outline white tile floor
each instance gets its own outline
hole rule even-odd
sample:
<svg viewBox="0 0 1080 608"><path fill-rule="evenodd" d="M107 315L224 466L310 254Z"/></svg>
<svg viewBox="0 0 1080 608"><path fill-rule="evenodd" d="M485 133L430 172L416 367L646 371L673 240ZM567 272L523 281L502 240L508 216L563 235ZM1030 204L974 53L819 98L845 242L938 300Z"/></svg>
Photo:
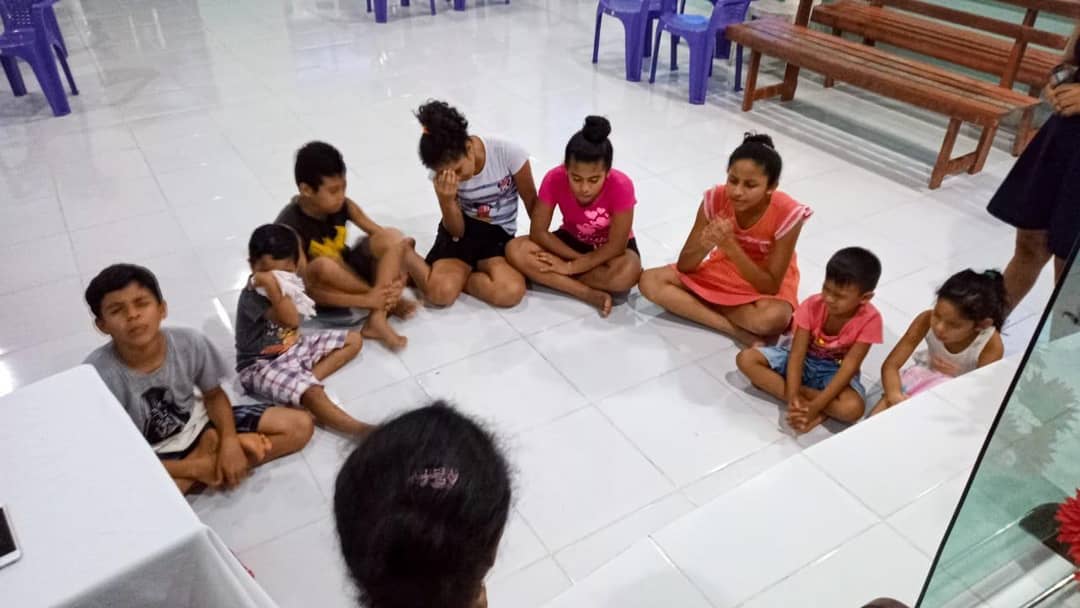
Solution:
<svg viewBox="0 0 1080 608"><path fill-rule="evenodd" d="M17 99L0 91L0 342L0 395L76 363L100 341L81 301L82 287L104 264L123 260L148 264L162 279L173 322L200 327L230 356L235 295L245 276L244 246L251 228L272 218L292 193L291 152L308 139L325 138L342 148L350 165L350 194L380 221L409 231L427 249L438 214L414 151L419 129L409 112L429 97L446 98L466 112L477 132L504 134L530 149L538 176L561 158L562 146L587 113L607 114L613 121L617 165L635 179L640 194L635 226L647 265L672 261L682 244L701 191L723 178L725 157L747 129L772 133L786 161L783 188L816 209L799 245L806 296L818 288L827 256L842 245L863 244L878 252L886 267L877 302L886 315L887 345L874 351L864 372L872 381L888 349L946 276L966 266L1000 266L1010 255L1012 234L982 209L1011 164L1003 138L984 175L953 178L932 194L924 186L943 131L943 120L843 87L827 92L808 79L792 104L765 103L743 115L725 66L718 61L706 106L687 105L686 72L660 71L656 85L623 81L621 27L605 20L599 66L589 64L594 3L565 0L514 0L428 15L423 2L392 10L390 24L376 26L357 0L64 0L60 14L79 88L70 117L53 119L40 93ZM941 533L939 521L902 501L902 494L932 490L936 502L955 501L962 467L934 466L932 479L913 474L887 484L852 468L824 430L795 441L777 430L777 411L734 372L732 342L662 315L635 294L606 321L571 300L538 290L512 311L493 311L466 297L449 310L427 310L401 328L412 341L400 356L372 345L328 383L354 414L373 421L436 396L452 398L502 433L518 474L518 501L490 587L493 606L536 607L574 588L551 606L635 605L775 606L846 564L866 564L867 548L893 551L902 581L886 577L864 579L866 595L909 589L918 576L910 554L932 552ZM282 606L349 606L350 592L336 557L328 506L334 473L347 446L321 431L302 454L262 468L239 492L193 499L195 510L235 549ZM797 502L851 541L836 560L803 570L835 547L802 526L786 531L798 540L785 555L753 555L754 537L777 532L758 518L734 529L728 518L765 508L763 489L771 484L815 487ZM1051 287L1047 275L1011 322L1010 351L1022 350ZM969 422L958 411L944 410L940 434L940 465L978 443L950 439ZM853 504L837 483L865 490L874 500ZM746 556L725 558L736 535ZM888 440L884 431L852 442ZM825 439L812 456L798 452ZM835 464L835 481L818 477ZM891 528L871 524L889 515ZM738 567L720 572L717 559Z"/></svg>

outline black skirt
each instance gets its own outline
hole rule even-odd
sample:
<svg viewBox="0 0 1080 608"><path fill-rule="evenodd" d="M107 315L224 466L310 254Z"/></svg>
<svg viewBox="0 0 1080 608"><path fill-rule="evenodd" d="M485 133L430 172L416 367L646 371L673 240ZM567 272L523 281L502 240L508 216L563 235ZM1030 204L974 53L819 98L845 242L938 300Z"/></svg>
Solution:
<svg viewBox="0 0 1080 608"><path fill-rule="evenodd" d="M1047 231L1050 250L1054 255L1063 259L1069 256L1080 234L1080 116L1064 117L1055 113L1041 129L1018 160L988 205L988 211L997 218L1019 229Z"/></svg>

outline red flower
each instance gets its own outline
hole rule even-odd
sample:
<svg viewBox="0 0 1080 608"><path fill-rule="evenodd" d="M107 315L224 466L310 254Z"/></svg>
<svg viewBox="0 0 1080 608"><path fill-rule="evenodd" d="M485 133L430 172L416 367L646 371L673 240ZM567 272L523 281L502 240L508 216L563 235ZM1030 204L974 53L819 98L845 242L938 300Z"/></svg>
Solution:
<svg viewBox="0 0 1080 608"><path fill-rule="evenodd" d="M1080 565L1080 490L1077 490L1077 496L1068 498L1061 505L1056 515L1056 519L1060 525L1059 541L1066 544L1069 549L1069 554L1074 563ZM1077 572L1077 580L1080 580L1080 572Z"/></svg>

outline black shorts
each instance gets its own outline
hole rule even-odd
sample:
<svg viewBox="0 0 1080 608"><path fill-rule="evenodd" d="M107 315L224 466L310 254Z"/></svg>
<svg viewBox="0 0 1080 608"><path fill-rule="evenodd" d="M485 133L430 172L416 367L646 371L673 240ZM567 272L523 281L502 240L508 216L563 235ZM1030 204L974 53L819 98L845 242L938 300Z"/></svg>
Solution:
<svg viewBox="0 0 1080 608"><path fill-rule="evenodd" d="M514 238L499 226L491 224L465 216L465 233L460 239L454 239L440 222L435 242L426 257L427 264L432 265L437 261L443 259L459 259L475 269L481 260L504 256L507 243Z"/></svg>
<svg viewBox="0 0 1080 608"><path fill-rule="evenodd" d="M267 404L249 404L233 407L233 412L236 433L253 433L257 432L260 420L265 411L273 405ZM181 451L157 454L160 460L181 460L187 457L194 451L205 432L215 426L209 421L188 447Z"/></svg>
<svg viewBox="0 0 1080 608"><path fill-rule="evenodd" d="M566 230L561 228L553 233L553 234L565 244L578 253L583 254L587 254L597 249L591 245L584 243L579 240ZM630 238L627 243L627 250L632 251L640 257L640 252L637 246L635 238Z"/></svg>
<svg viewBox="0 0 1080 608"><path fill-rule="evenodd" d="M368 236L363 236L356 241L353 246L347 249L343 254L343 259L348 266L370 285L374 285L376 274L376 265L377 261L372 253L370 239Z"/></svg>

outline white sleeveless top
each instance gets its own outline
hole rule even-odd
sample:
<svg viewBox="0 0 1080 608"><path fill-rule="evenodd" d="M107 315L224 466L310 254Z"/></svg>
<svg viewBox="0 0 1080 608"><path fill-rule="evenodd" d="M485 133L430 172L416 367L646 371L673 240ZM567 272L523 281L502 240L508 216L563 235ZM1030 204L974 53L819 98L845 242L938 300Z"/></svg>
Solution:
<svg viewBox="0 0 1080 608"><path fill-rule="evenodd" d="M960 376L978 368L978 360L984 348L996 331L996 327L990 326L979 333L968 347L959 353L951 353L932 331L927 332L926 339L927 349L919 352L915 356L916 363L935 371L954 377Z"/></svg>

